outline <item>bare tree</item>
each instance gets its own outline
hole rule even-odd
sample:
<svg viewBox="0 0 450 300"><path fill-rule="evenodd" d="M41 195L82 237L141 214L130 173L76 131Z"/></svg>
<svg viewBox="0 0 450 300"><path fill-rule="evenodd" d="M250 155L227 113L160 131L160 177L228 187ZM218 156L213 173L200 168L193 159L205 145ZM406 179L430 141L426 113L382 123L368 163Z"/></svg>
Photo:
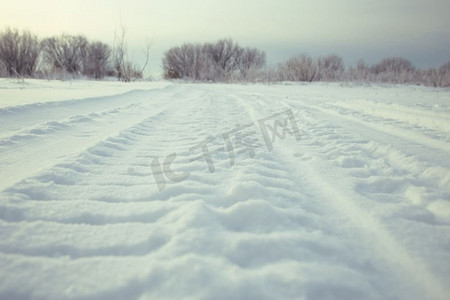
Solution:
<svg viewBox="0 0 450 300"><path fill-rule="evenodd" d="M356 70L356 79L361 80L367 80L370 73L370 67L364 60L360 59L357 63Z"/></svg>
<svg viewBox="0 0 450 300"><path fill-rule="evenodd" d="M253 48L243 48L236 44L232 40L226 39L215 43L197 44L185 44L180 47L175 47L168 50L163 57L163 74L165 78L178 79L186 79L208 81L227 81L231 79L238 78L232 75L239 74L241 79L247 79L249 71L260 69L265 65L265 53Z"/></svg>
<svg viewBox="0 0 450 300"><path fill-rule="evenodd" d="M438 69L431 68L426 70L422 70L419 72L420 82L420 83L425 85L428 86L439 87L443 86L443 78L444 77L440 76L440 73Z"/></svg>
<svg viewBox="0 0 450 300"><path fill-rule="evenodd" d="M387 73L391 72L392 73L399 74L403 72L411 72L415 69L411 62L403 58L399 57L390 57L392 58L388 58L384 59L379 63L373 66L373 71L376 73L383 73L383 72Z"/></svg>
<svg viewBox="0 0 450 300"><path fill-rule="evenodd" d="M441 78L441 87L450 87L450 61L441 65L441 66L439 69L439 75Z"/></svg>
<svg viewBox="0 0 450 300"><path fill-rule="evenodd" d="M411 83L415 81L416 74L415 73L415 68L410 61L400 57L392 57L384 59L376 65L372 66L371 71L375 75L376 80L384 82L399 83L405 83L409 82Z"/></svg>
<svg viewBox="0 0 450 300"><path fill-rule="evenodd" d="M147 65L149 58L149 51L151 46L151 42L147 42L145 54L146 54L146 61L142 69L137 66L129 59L126 38L126 29L124 25L121 25L120 34L116 35L112 53L113 59L113 63L117 78L122 81L128 82L143 77L143 73Z"/></svg>
<svg viewBox="0 0 450 300"><path fill-rule="evenodd" d="M7 67L1 59L0 61L0 77L4 77L9 76L9 74L7 70Z"/></svg>
<svg viewBox="0 0 450 300"><path fill-rule="evenodd" d="M266 63L266 56L264 52L259 50L255 48L245 48L239 57L239 68L241 75L244 80L248 78L249 72L260 69L264 67Z"/></svg>
<svg viewBox="0 0 450 300"><path fill-rule="evenodd" d="M214 74L211 80L220 81L228 80L231 74L235 71L239 69L240 61L239 62L240 57L244 50L241 48L230 39L223 39L213 43L208 43L204 45L204 50L207 55L209 59L212 63L214 68Z"/></svg>
<svg viewBox="0 0 450 300"><path fill-rule="evenodd" d="M203 47L199 44L190 44L181 46L181 50L184 54L186 66L185 64L185 77L195 80L208 80L208 77L210 77L210 70L211 65L205 52Z"/></svg>
<svg viewBox="0 0 450 300"><path fill-rule="evenodd" d="M83 72L86 75L92 77L96 79L100 79L104 77L108 70L108 60L112 51L108 45L101 42L94 42L89 44L87 48L87 56L85 60L85 64Z"/></svg>
<svg viewBox="0 0 450 300"><path fill-rule="evenodd" d="M73 75L77 75L81 73L85 65L85 61L87 56L88 42L86 38L80 35L74 36L64 34L60 36L48 38L42 41L42 46L44 53L46 63L51 67L53 71L59 71L66 72Z"/></svg>
<svg viewBox="0 0 450 300"><path fill-rule="evenodd" d="M163 74L164 78L169 79L180 79L184 78L188 76L188 70L187 72L188 64L188 60L187 55L183 52L182 47L175 47L168 50L165 54L163 58Z"/></svg>
<svg viewBox="0 0 450 300"><path fill-rule="evenodd" d="M206 80L208 76L207 66L208 66L207 57L202 46L197 44L184 44L180 47L175 47L168 50L165 54L163 60L163 65L164 77L168 79L183 79Z"/></svg>
<svg viewBox="0 0 450 300"><path fill-rule="evenodd" d="M319 70L318 63L310 57L306 55L299 55L289 59L288 61L284 63L279 66L280 80L285 81L304 81L308 82L315 81L319 79Z"/></svg>
<svg viewBox="0 0 450 300"><path fill-rule="evenodd" d="M115 38L113 50L113 54L114 66L118 79L124 81L131 81L131 76L127 70L126 64L127 54L126 35L126 31L125 26L121 25L120 35L115 35Z"/></svg>
<svg viewBox="0 0 450 300"><path fill-rule="evenodd" d="M362 59L360 59L356 64L356 66L352 66L352 65L348 67L344 77L345 77L346 80L357 81L362 81L364 82L368 80L368 78L370 71L370 66Z"/></svg>
<svg viewBox="0 0 450 300"><path fill-rule="evenodd" d="M5 31L0 33L0 60L1 64L5 70L4 70L8 76L33 76L35 71L40 50L40 45L36 36L27 31L23 31L21 35L18 30L7 28Z"/></svg>
<svg viewBox="0 0 450 300"><path fill-rule="evenodd" d="M143 52L145 55L146 60L145 61L140 71L141 74L144 74L145 70L147 67L149 61L150 55L150 50L152 46L154 41L150 39L147 39L145 48L142 50L144 50Z"/></svg>
<svg viewBox="0 0 450 300"><path fill-rule="evenodd" d="M345 67L342 58L336 55L329 55L318 59L318 63L319 71L321 80L339 80L343 74L345 70Z"/></svg>

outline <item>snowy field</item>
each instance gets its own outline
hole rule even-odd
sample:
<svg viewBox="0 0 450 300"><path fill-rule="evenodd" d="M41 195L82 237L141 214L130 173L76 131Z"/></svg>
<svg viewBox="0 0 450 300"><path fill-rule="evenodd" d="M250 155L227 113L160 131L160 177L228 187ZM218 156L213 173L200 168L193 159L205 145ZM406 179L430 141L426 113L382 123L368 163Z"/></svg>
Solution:
<svg viewBox="0 0 450 300"><path fill-rule="evenodd" d="M450 91L423 87L344 84L288 84L266 85L189 84L162 82L121 83L77 81L67 82L28 80L24 83L0 78L0 299L449 299L450 289Z"/></svg>

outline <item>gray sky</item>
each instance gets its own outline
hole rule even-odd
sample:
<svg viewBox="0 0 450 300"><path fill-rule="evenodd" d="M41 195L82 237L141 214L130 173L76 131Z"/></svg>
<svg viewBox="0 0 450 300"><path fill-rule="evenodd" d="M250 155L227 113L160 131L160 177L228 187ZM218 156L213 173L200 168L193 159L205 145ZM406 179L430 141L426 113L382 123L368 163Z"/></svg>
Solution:
<svg viewBox="0 0 450 300"><path fill-rule="evenodd" d="M208 42L223 38L232 38L243 46L251 46L266 50L269 64L275 64L296 54L305 53L315 56L333 53L342 56L347 63L354 63L361 58L372 64L387 56L401 56L411 60L417 67L434 67L450 60L450 0L381 0L377 1L361 0L307 0L303 1L287 0L152 0L148 1L128 0L0 0L0 28L7 26L23 29L28 29L42 37L63 33L83 34L92 40L96 39L111 43L121 24L126 27L130 53L139 61L142 57L141 49L149 37L154 40L151 55L150 71L154 74L160 73L161 56L168 48L187 42Z"/></svg>

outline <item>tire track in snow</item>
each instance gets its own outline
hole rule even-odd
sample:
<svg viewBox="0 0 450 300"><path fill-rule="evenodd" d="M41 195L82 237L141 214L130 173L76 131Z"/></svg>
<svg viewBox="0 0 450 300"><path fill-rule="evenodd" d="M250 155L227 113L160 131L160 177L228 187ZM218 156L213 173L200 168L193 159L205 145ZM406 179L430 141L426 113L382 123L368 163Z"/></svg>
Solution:
<svg viewBox="0 0 450 300"><path fill-rule="evenodd" d="M314 278L303 277L304 272L314 273L345 274L353 281L343 286L327 287L327 293L363 294L358 284L364 285L354 268L361 268L357 263L353 268L337 265L329 266L318 259L335 252L349 264L355 263L333 235L333 227L320 220L304 194L297 190L284 165L271 155L260 152L255 159L241 157L236 168L227 167L226 153L220 154L216 173L209 174L203 162L186 165L186 160L181 159L177 167L185 167L193 176L183 184L168 185L164 193L148 192L149 196L142 197L127 188L138 184L129 176L136 176L147 181L151 175L145 171L152 157L166 155L169 151L180 151L180 157L186 147L210 134L217 135L239 122L247 121L248 113L237 113L242 108L231 99L209 91L195 96L201 98L190 106L163 113L159 119L149 119L99 143L79 156L78 160L53 167L39 176L31 178L9 189L6 195L15 203L27 202L28 208L17 205L7 216L2 257L12 260L18 252L24 256L20 259L34 266L36 257L47 257L56 262L61 257L70 257L67 268L77 264L84 268L93 261L98 266L113 256L118 258L117 265L129 264L130 257L142 256L141 264L146 265L162 261L168 266L171 273L178 274L181 282L192 276L199 279L197 274L183 274L183 269L191 269L199 263L202 270L222 268L220 272L210 275L214 278L238 271L243 282L251 281L258 273L262 281L272 286L272 294L293 297L304 294L314 298L327 283L314 284ZM97 213L108 207L100 224L84 224L83 213L92 208ZM145 280L136 288L139 293L151 293ZM75 223L64 217L64 210L75 211ZM239 292L239 285L235 283L229 288L230 297ZM179 136L188 135L176 142L169 134L178 129ZM128 166L132 166L119 180L107 174L120 174ZM187 121L180 118L190 111L195 120ZM222 124L217 123L231 112L235 116ZM267 248L278 249L271 256L263 255ZM61 269L52 262L47 262L55 272L60 273ZM153 218L141 224L142 218L154 212ZM216 188L223 189L224 197L216 197ZM58 277L59 285L66 286L65 277ZM138 209L143 211L139 219L133 219ZM109 189L112 202L104 202ZM286 283L295 286L290 291L283 288ZM128 291L126 283L117 285ZM129 281L131 285L136 286L136 279ZM46 204L36 212L39 203ZM54 236L46 237L48 232L55 232ZM123 193L117 193L122 187L126 188ZM210 247L202 247L207 240ZM81 286L82 279L78 278L77 283ZM278 272L281 265L285 272ZM118 222L118 216L124 223ZM190 258L184 263L184 257Z"/></svg>
<svg viewBox="0 0 450 300"><path fill-rule="evenodd" d="M181 208L161 201L173 196L170 192L166 195L157 193L150 169L152 158L166 154L169 149L187 149L192 139L182 137L178 146L170 136L176 129L183 137L183 132L196 135L204 125L201 118L199 123L193 127L179 116L186 114L180 105L177 109L165 110L144 120L121 132L118 136L110 137L88 149L76 159L52 167L38 176L27 179L3 192L4 198L10 198L12 203L2 206L2 218L10 223L31 222L26 236L42 237L44 241L33 242L29 238L22 240L13 234L9 238L5 238L2 247L5 253L19 253L42 256L68 255L75 258L92 255L135 255L139 253L146 255L154 250L154 244L164 236L171 236L157 231L149 236L147 228L159 227L154 223L172 213L176 213ZM45 236L35 229L38 223L48 231L59 229L61 233L69 231L72 237L86 237L87 232L101 226L106 234L115 230L114 224L129 230L136 223L141 226L140 230L146 238L142 243L138 239L130 245L120 244L105 248L101 239L94 249L86 249L67 240L60 243L56 235L54 241L47 241L50 245L30 246L35 243L45 243ZM6 231L13 232L23 231L23 225L4 226ZM178 93L170 95L171 100L177 101ZM13 205L18 201L25 201L26 205ZM68 209L72 212L74 204L77 209L74 213L67 214ZM23 247L22 242L29 243L28 249ZM43 207L35 203L46 203ZM125 208L125 213L117 210ZM163 244L167 243L170 239L165 239ZM192 104L191 109L198 109ZM184 97L189 93L182 92ZM192 97L199 97L197 93ZM184 124L186 128L180 130ZM198 188L192 190L198 192Z"/></svg>
<svg viewBox="0 0 450 300"><path fill-rule="evenodd" d="M395 127L385 123L383 124L365 121L357 117L350 115L344 115L339 112L329 108L312 105L308 105L304 104L310 109L318 110L326 114L338 117L342 120L345 120L366 128L389 135L393 136L402 140L407 140L411 143L422 145L424 145L435 150L441 151L445 151L446 155L450 154L450 143L449 143L438 138L432 137L406 129Z"/></svg>
<svg viewBox="0 0 450 300"><path fill-rule="evenodd" d="M402 197L410 200L413 205L429 209L433 214L432 218L439 218L442 214L444 225L449 223L448 207L442 207L449 198L450 172L449 154L439 149L429 148L427 144L412 143L407 139L402 139L384 132L375 130L370 127L362 126L358 123L354 123L345 116L340 117L332 114L322 114L313 108L310 116L304 115L311 123L318 119L322 122L327 122L338 124L341 129L358 135L364 143L357 143L357 147L347 145L345 151L328 149L331 156L335 152L339 152L337 164L351 170L350 175L361 180L357 188L363 193L367 190L375 194L375 189L379 189L387 195L401 190L402 186L406 188ZM319 141L315 141L317 145L325 146ZM424 222L431 217L424 216ZM355 159L352 155L361 156ZM440 204L442 211L437 209ZM428 222L436 222L432 220Z"/></svg>
<svg viewBox="0 0 450 300"><path fill-rule="evenodd" d="M244 295L249 298L311 298L374 299L439 297L445 290L418 255L413 255L395 238L395 233L384 226L381 219L386 215L373 213L366 204L376 202L371 193L364 195L355 190L353 184L362 179L362 162L351 158L359 153L383 156L379 146L333 123L328 116L278 95L265 95L265 88L222 85L179 85L167 93L158 113L148 116L151 105L144 107L140 119L114 133L105 136L73 158L66 158L1 193L0 222L0 268L9 274L0 296L19 297L63 298L72 297L98 298L157 297L163 295L185 297L236 299ZM236 156L236 163L231 168L227 151L217 152L213 158L217 170L211 174L204 161L190 162L189 148L211 135L218 137L235 126L266 117L285 108L293 108L304 138L301 142L277 141L273 153L259 146L253 159L244 152ZM174 170L190 172L191 176L183 182L168 183L164 191L159 193L150 170L153 157L162 158L175 151L178 155L172 166Z"/></svg>
<svg viewBox="0 0 450 300"><path fill-rule="evenodd" d="M111 107L120 107L136 103L136 99L142 99L143 96L153 92L157 93L166 90L170 90L171 86L167 86L161 89L156 89L147 91L141 90L133 90L123 93L113 95L80 99L72 100L74 99L53 102L37 103L0 108L0 123L2 131L9 132L14 132L37 124L68 119L75 116L74 113L81 115L87 115L95 111L97 112L114 109Z"/></svg>
<svg viewBox="0 0 450 300"><path fill-rule="evenodd" d="M450 192L448 188L450 180L450 173L448 169L441 167L442 161L429 156L424 162L421 155L411 155L411 149L407 146L410 142L397 139L390 145L393 140L380 138L369 129L358 127L328 115L320 115L314 110L309 115L303 108L298 111L310 129L306 132L317 130L309 137L313 140L309 144L317 149L316 153L325 160L330 160L334 163L334 167L340 167L343 171L342 178L348 178L349 174L353 178L348 184L353 186L353 190L360 195L358 206L378 219L383 221L385 229L389 229L391 236L400 245L410 253L409 265L418 264L424 273L417 272L417 279L421 279L422 274L427 274L429 287L439 289L439 282L438 277L445 278L450 276L448 267L439 262L435 257L441 257L442 262L450 259L450 255L444 250L450 238L448 230L449 218L445 213L449 207L443 207ZM319 137L323 135L329 138L328 143ZM426 151L422 148L422 153L433 153L432 148ZM418 243L418 239L427 239L426 243ZM359 199L354 196L348 196L348 199ZM328 122L329 126L320 126ZM430 251L434 251L434 255L430 256ZM365 137L379 138L372 140ZM429 270L431 265L433 273ZM446 290L441 288L441 292Z"/></svg>
<svg viewBox="0 0 450 300"><path fill-rule="evenodd" d="M295 175L299 182L306 182L308 187L317 192L313 196L325 202L342 216L342 222L349 222L353 223L354 236L358 236L367 246L366 251L374 251L375 261L379 260L384 262L386 268L390 269L386 275L395 273L396 281L402 285L402 292L408 294L412 297L417 297L416 292L410 292L412 287L421 287L418 291L425 297L431 297L435 299L443 299L449 291L444 288L444 284L437 279L420 256L414 255L398 242L398 238L394 235L372 214L356 203L365 200L361 195L354 191L350 192L339 187L352 185L351 181L345 182L346 174L342 173L340 169L330 164L327 157L319 159L322 155L318 155L317 150L312 151L308 148L296 146L284 147L280 146L276 149L289 159L284 164L292 166L291 172ZM348 141L346 137L338 132L340 126L331 124L324 126L324 117L320 117L321 121L308 123L305 119L310 110L316 110L315 106L308 105L287 101L284 105L295 110L302 131L309 133L310 137L317 139L321 147L327 147L330 142L333 144L335 140L344 138L342 144L347 143L353 144L352 141ZM264 115L260 112L247 104L248 109L255 121ZM357 146L368 143L365 139L355 141ZM295 157L302 157L302 162L297 164L291 159ZM303 108L300 112L305 112L299 114L299 106ZM400 270L392 266L399 266ZM300 149L295 152L295 147ZM325 124L331 122L325 120ZM316 128L322 126L322 130ZM345 163L339 167L345 167ZM412 278L414 283L409 282Z"/></svg>
<svg viewBox="0 0 450 300"><path fill-rule="evenodd" d="M330 109L340 112L343 115L352 115L366 120L372 118L372 122L378 122L388 123L395 126L400 125L406 125L410 128L413 127L417 130L423 131L425 129L432 130L435 132L450 132L450 112L447 107L439 106L440 110L435 109L421 105L417 105L414 107L390 103L380 103L376 101L362 100L358 101L339 101L327 104L322 107Z"/></svg>
<svg viewBox="0 0 450 300"><path fill-rule="evenodd" d="M368 283L361 278L361 271L364 267L364 262L353 259L346 250L353 248L345 242L338 242L334 228L320 213L308 199L312 195L306 195L296 188L297 182L291 178L284 162L280 162L276 156L259 151L255 158L239 156L239 161L233 168L229 167L226 155L220 156L217 163L216 172L209 176L221 178L220 194L224 196L218 199L201 197L201 202L193 202L194 211L188 210L182 219L187 219L196 232L195 239L191 235L193 230L186 230L186 237L181 239L184 244L205 244L199 241L210 239L211 248L194 250L195 254L208 257L220 249L223 257L242 270L257 270L272 276L276 275L293 287L291 293L274 288L285 297L297 297L301 295L316 297L341 293L349 296L364 295L360 288ZM239 97L235 97L218 89L216 99L224 98L228 105L241 113L234 115L236 123L245 123L251 120L248 110L238 101ZM352 281L335 287L326 282L314 282L313 277L304 276L308 273L328 273L330 281L337 281L336 273L347 274ZM277 268L285 262L293 267L284 274L277 274ZM215 238L223 236L224 232L230 239ZM192 249L188 252L184 251L179 254L192 254ZM196 179L202 180L199 174Z"/></svg>
<svg viewBox="0 0 450 300"><path fill-rule="evenodd" d="M345 191L338 188L340 186L353 184L342 179L344 174L340 174L336 169L330 172L332 168L327 161L313 160L312 164L299 164L292 170L295 172L300 169L302 173L297 173L298 178L304 179L306 175L308 184L316 191L316 197L321 199L327 203L332 207L342 216L342 221L351 223L355 234L349 233L349 235L359 238L361 243L366 245L367 249L371 253L372 261L376 264L384 265L387 276L394 277L396 282L400 285L403 293L409 294L410 297L416 297L418 291L424 297L431 297L434 299L443 299L448 292L444 287L444 284L438 280L419 256L413 255L402 246L398 241L395 235L392 235L386 227L371 213L361 208L357 203L364 200L361 196L354 192ZM299 150L303 152L304 148ZM318 181L321 185L317 185Z"/></svg>
<svg viewBox="0 0 450 300"><path fill-rule="evenodd" d="M1 183L0 190L4 190L9 186L21 180L55 164L84 150L98 141L133 124L148 117L142 114L143 109L152 105L156 113L164 108L163 97L170 97L171 92L169 87L168 91L162 90L149 91L147 95L139 93L139 97L125 100L127 106L120 102L122 95L117 99L113 97L106 97L100 101L102 110L106 108L110 99L113 108L104 112L93 113L99 118L94 118L90 115L95 107L95 98L80 102L84 111L92 103L91 113L80 115L80 110L77 110L77 101L70 101L70 109L64 108L62 113L52 113L56 116L71 116L67 119L49 122L45 129L23 135L10 137L0 149L2 155L0 159L0 176L4 178ZM158 97L158 102L151 101L152 97ZM16 118L26 117L19 114ZM134 95L132 92L129 96Z"/></svg>
<svg viewBox="0 0 450 300"><path fill-rule="evenodd" d="M76 114L64 119L49 121L44 122L22 127L19 131L15 132L8 131L4 135L0 137L0 145L18 143L32 139L55 133L56 132L64 130L81 123L97 121L101 118L105 118L129 111L139 105L136 104L130 104L128 105L120 106L102 111L98 111L85 114Z"/></svg>

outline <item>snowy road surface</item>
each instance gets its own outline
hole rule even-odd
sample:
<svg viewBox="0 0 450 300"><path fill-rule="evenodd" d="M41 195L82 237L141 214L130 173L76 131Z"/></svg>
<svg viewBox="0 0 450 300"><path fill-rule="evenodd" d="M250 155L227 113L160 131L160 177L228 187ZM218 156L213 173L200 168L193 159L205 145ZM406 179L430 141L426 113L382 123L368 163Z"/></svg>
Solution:
<svg viewBox="0 0 450 300"><path fill-rule="evenodd" d="M3 80L0 84L0 299L407 299L448 299L450 278L450 91L410 86L373 86L326 84L298 85L243 85L185 84L161 82L132 84L28 81L24 84Z"/></svg>

